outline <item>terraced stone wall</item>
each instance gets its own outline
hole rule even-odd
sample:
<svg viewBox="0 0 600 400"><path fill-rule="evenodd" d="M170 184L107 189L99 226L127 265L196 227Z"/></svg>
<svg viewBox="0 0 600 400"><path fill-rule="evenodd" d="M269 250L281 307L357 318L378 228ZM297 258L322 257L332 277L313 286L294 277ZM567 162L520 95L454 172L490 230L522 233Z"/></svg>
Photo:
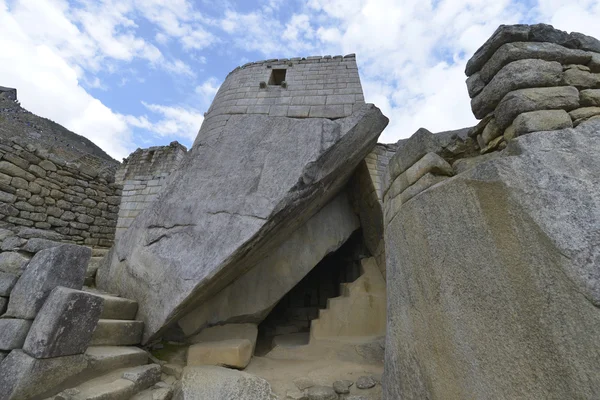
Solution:
<svg viewBox="0 0 600 400"><path fill-rule="evenodd" d="M1 250L17 250L29 239L36 237L94 247L111 247L114 241L121 191L121 186L115 183L109 172L99 172L90 167L75 163L68 163L54 155L28 144L20 143L18 139L0 139L0 228L13 232L16 236L7 235L12 241L3 240Z"/></svg>

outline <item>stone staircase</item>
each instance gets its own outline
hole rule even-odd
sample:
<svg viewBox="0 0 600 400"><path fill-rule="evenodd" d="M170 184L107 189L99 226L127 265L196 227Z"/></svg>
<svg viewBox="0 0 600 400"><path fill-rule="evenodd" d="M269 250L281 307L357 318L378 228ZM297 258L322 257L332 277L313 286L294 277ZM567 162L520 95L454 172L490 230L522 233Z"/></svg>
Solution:
<svg viewBox="0 0 600 400"><path fill-rule="evenodd" d="M176 378L162 375L161 364L149 363L151 358L146 351L136 346L141 343L144 325L142 321L135 321L138 305L135 301L99 292L95 289L85 288L83 289L104 298L104 308L90 344L85 354L88 364L84 371L69 379L53 392L61 389L60 393L44 398L48 400L146 400L168 400L172 395L172 384Z"/></svg>
<svg viewBox="0 0 600 400"><path fill-rule="evenodd" d="M374 258L366 258L361 260L361 274L359 278L352 282L340 284L340 296L327 299L327 309L319 309L319 317L312 321L310 339L316 339L381 336L385 334L386 324L386 284Z"/></svg>

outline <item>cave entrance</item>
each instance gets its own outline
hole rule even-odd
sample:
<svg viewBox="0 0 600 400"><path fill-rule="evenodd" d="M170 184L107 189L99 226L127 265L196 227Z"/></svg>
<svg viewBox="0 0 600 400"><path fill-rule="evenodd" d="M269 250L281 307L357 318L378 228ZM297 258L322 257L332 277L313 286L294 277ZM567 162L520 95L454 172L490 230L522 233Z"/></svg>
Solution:
<svg viewBox="0 0 600 400"><path fill-rule="evenodd" d="M258 339L255 354L259 356L265 355L276 345L290 346L308 344L310 333L311 322L319 317L319 310L327 308L329 299L341 296L341 284L355 281L361 274L360 259L371 256L363 241L362 230L359 229L337 250L327 255L293 288L281 299L259 326Z"/></svg>

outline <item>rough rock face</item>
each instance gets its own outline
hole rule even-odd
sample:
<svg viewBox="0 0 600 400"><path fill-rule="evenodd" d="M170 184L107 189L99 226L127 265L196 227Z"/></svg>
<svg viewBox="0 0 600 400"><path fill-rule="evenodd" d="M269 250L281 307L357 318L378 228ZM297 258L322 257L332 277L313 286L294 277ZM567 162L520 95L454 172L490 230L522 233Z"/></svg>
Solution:
<svg viewBox="0 0 600 400"><path fill-rule="evenodd" d="M13 350L2 362L0 366L0 399L13 400L25 400L35 398L50 389L59 385L69 378L84 370L87 366L87 362L84 355L78 355L45 359L36 359L19 350Z"/></svg>
<svg viewBox="0 0 600 400"><path fill-rule="evenodd" d="M0 350L7 351L15 349L20 349L24 343L32 323L31 321L22 319L4 318L0 320Z"/></svg>
<svg viewBox="0 0 600 400"><path fill-rule="evenodd" d="M103 302L102 298L87 292L69 289L62 287L57 287L51 292L32 325L23 347L25 352L36 358L47 358L74 355L84 353L90 343L102 311Z"/></svg>
<svg viewBox="0 0 600 400"><path fill-rule="evenodd" d="M81 289L84 281L86 268L91 256L91 251L88 247L66 244L60 246L42 250L33 257L27 268L12 290L6 315L18 318L33 319L43 304L49 294L55 287L60 286L76 289Z"/></svg>
<svg viewBox="0 0 600 400"><path fill-rule="evenodd" d="M213 295L254 265L337 194L356 166L374 146L387 120L375 106L365 105L349 117L333 121L326 119L297 119L251 115L234 115L227 121L217 145L195 147L174 174L156 202L142 213L115 246L109 271L100 272L99 287L124 294L140 302L138 317L146 322L145 340L155 336L167 325L175 321Z"/></svg>
<svg viewBox="0 0 600 400"><path fill-rule="evenodd" d="M194 333L206 325L226 322L230 320L260 322L285 294L289 291L329 253L338 249L360 225L358 219L354 213L345 192L342 192L293 233L275 250L251 269L213 297L185 316L179 321L179 325L186 336Z"/></svg>
<svg viewBox="0 0 600 400"><path fill-rule="evenodd" d="M600 343L592 332L600 330L600 268L598 262L600 258L600 195L598 180L600 173L600 120L590 120L573 129L528 134L510 141L502 156L484 161L469 170L429 188L405 203L386 228L385 236L388 267L388 326L384 383L385 399L546 398L598 398L600 394L600 376L596 373L600 357Z"/></svg>
<svg viewBox="0 0 600 400"><path fill-rule="evenodd" d="M201 367L185 367L182 379L178 384L172 400L204 400L208 399L215 400L275 400L276 398L272 392L269 383L263 379L249 374L220 367L208 366Z"/></svg>

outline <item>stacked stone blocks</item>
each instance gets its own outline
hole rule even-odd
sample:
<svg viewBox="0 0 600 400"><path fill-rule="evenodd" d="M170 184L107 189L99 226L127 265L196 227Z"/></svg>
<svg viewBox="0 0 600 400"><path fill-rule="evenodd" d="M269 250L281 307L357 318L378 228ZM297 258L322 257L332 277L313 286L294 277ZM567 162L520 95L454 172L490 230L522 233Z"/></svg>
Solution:
<svg viewBox="0 0 600 400"><path fill-rule="evenodd" d="M478 149L474 140L468 137L471 129L464 129L434 134L422 127L412 137L397 142L397 149L389 161L383 181L383 193L384 225L388 225L399 212L402 205L429 188L451 177L456 173L458 162L472 158L474 154L479 155Z"/></svg>
<svg viewBox="0 0 600 400"><path fill-rule="evenodd" d="M90 387L85 393L76 388L68 389L56 395L56 399L129 398L155 384L161 379L159 365L137 366L148 362L148 356L144 351L134 347L105 347L139 344L144 324L139 321L132 321L137 311L137 303L126 299L81 290L92 251L87 247L69 244L63 244L47 241L28 248L37 252L30 261L23 264L6 262L6 257L0 260L0 279L7 275L13 275L18 279L10 285L0 284L3 289L2 294L9 304L6 312L0 311L0 399L19 400L38 398L49 398L67 386L79 384L114 369L135 367L124 372L121 379L107 384ZM125 397L112 397L120 394Z"/></svg>
<svg viewBox="0 0 600 400"><path fill-rule="evenodd" d="M365 163L368 169L369 175L373 184L378 201L381 203L383 202L383 192L384 190L383 185L385 177L385 173L390 160L397 150L395 145L389 144L378 144L371 153L369 153L365 159Z"/></svg>
<svg viewBox="0 0 600 400"><path fill-rule="evenodd" d="M388 164L396 149L395 145L383 144L377 144L375 148L366 156L364 161L358 166L355 172L350 184L352 188L351 192L353 196L354 207L361 221L365 243L370 252L374 255L381 272L385 278L385 251L383 237L383 184Z"/></svg>
<svg viewBox="0 0 600 400"><path fill-rule="evenodd" d="M469 134L477 139L482 153L504 148L509 140L531 132L562 129L577 126L582 122L600 115L600 41L579 33L568 33L554 29L551 25L540 24L536 25L523 25L501 26L494 34L476 53L466 66L467 84L474 116L482 120Z"/></svg>
<svg viewBox="0 0 600 400"><path fill-rule="evenodd" d="M78 164L68 163L57 157L30 145L20 145L16 139L0 139L0 223L2 227L12 230L17 234L25 228L33 228L54 235L53 240L97 247L110 247L113 243L121 192L120 186L114 183L110 174L100 173L90 168L83 168Z"/></svg>
<svg viewBox="0 0 600 400"><path fill-rule="evenodd" d="M123 189L116 230L117 237L129 227L137 216L151 203L155 201L170 174L177 168L188 150L177 142L173 142L167 146L158 146L145 149L138 149L127 158L115 175L115 181L123 185Z"/></svg>
<svg viewBox="0 0 600 400"><path fill-rule="evenodd" d="M216 142L223 127L233 114L257 114L295 118L324 118L335 119L349 116L358 105L365 103L354 53L346 56L335 56L277 59L245 64L231 72L223 83L206 115L199 135L194 144L208 144ZM285 70L285 83L281 85L268 84L273 70Z"/></svg>
<svg viewBox="0 0 600 400"><path fill-rule="evenodd" d="M11 371L10 364L17 361L20 369L24 363L36 364L39 369L56 362L56 358L83 354L91 340L102 310L103 300L99 297L80 291L83 285L87 266L91 256L91 250L83 246L55 243L54 247L40 249L30 261L24 258L24 262L15 269L15 264L6 263L7 257L0 259L0 280L10 279L10 285L0 284L3 288L1 299L5 305L0 311L0 372L4 375ZM4 395L1 389L10 390L10 385L5 383L0 390L0 395ZM54 359L47 362L43 359Z"/></svg>

